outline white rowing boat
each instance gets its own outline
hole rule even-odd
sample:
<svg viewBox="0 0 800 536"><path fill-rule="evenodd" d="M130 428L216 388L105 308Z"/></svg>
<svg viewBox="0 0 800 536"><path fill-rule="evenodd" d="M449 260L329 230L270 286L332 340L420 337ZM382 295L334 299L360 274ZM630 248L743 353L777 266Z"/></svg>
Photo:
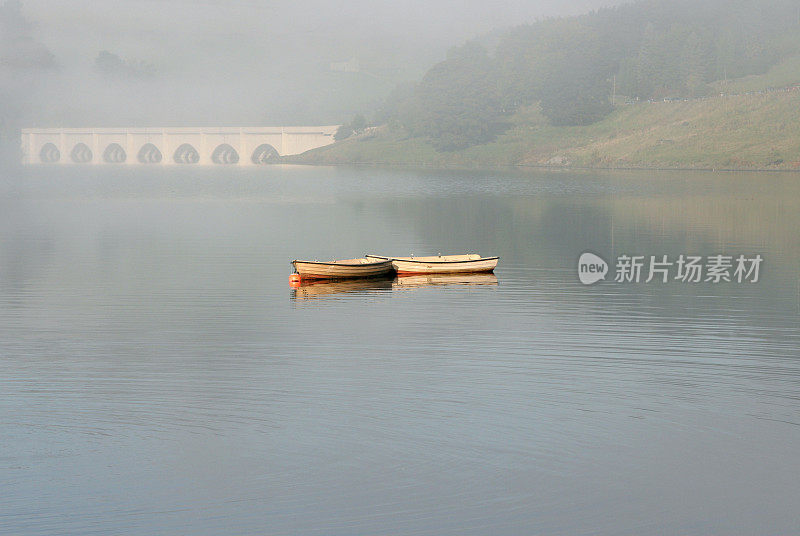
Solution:
<svg viewBox="0 0 800 536"><path fill-rule="evenodd" d="M302 279L343 279L377 277L388 275L394 271L392 261L384 259L360 258L326 262L296 260L291 263Z"/></svg>
<svg viewBox="0 0 800 536"><path fill-rule="evenodd" d="M391 261L398 274L461 273L470 273L493 272L499 262L499 257L482 257L476 254L467 254L463 255L444 255L424 257L391 257L375 255L365 255L369 259Z"/></svg>

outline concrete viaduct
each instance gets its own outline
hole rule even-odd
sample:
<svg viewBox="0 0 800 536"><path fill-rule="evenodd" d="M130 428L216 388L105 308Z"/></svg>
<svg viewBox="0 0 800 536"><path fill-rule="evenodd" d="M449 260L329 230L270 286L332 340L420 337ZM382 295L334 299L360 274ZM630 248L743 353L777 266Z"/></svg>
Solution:
<svg viewBox="0 0 800 536"><path fill-rule="evenodd" d="M198 128L187 127L165 128L30 128L22 130L21 148L24 164L74 164L161 165L258 165L278 163L281 156L294 155L332 143L337 126L260 127L220 127Z"/></svg>

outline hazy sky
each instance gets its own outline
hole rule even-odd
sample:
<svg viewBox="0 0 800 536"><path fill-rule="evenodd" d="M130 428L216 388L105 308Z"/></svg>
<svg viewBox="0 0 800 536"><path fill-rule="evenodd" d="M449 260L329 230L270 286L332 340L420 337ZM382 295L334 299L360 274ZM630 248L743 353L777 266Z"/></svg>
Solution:
<svg viewBox="0 0 800 536"><path fill-rule="evenodd" d="M162 50L202 40L212 40L224 37L234 42L238 37L244 43L278 41L275 45L283 51L285 42L293 43L308 39L316 42L320 36L330 39L336 36L344 40L373 39L383 37L393 40L404 39L423 45L451 46L482 32L532 21L547 16L581 13L602 6L624 3L619 0L499 0L477 1L451 0L358 0L351 1L289 0L24 0L25 12L37 22L40 38L51 48L67 56L86 50L111 49L130 54L150 55Z"/></svg>
<svg viewBox="0 0 800 536"><path fill-rule="evenodd" d="M508 0L504 1L418 0L289 1L280 0L23 0L24 14L35 23L35 37L53 52L60 69L32 95L29 122L40 125L204 123L250 124L311 122L320 123L340 122L356 113L371 114L396 84L417 80L428 68L445 57L447 49L491 30L527 23L548 16L575 14L622 2L618 0ZM127 61L150 63L158 74L150 81L104 79L94 68L94 60L103 49L118 55ZM355 76L332 72L329 64L356 57L362 72Z"/></svg>

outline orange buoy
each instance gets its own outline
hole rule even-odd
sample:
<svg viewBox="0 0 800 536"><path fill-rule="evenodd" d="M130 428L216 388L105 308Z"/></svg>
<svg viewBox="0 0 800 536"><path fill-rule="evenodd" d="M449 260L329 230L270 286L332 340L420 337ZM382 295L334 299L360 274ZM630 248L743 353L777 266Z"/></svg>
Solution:
<svg viewBox="0 0 800 536"><path fill-rule="evenodd" d="M291 287L296 288L300 286L301 282L301 278L300 274L296 273L294 273L290 275L289 282Z"/></svg>

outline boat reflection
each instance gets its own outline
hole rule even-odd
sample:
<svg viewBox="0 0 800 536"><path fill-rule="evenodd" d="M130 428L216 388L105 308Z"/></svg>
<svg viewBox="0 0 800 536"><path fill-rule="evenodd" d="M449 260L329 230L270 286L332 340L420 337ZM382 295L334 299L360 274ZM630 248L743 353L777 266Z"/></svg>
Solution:
<svg viewBox="0 0 800 536"><path fill-rule="evenodd" d="M498 285L498 278L492 273L475 273L469 274L464 273L460 274L436 274L414 275L404 275L396 277L392 284L392 288L397 289L407 289L434 286L461 285Z"/></svg>
<svg viewBox="0 0 800 536"><path fill-rule="evenodd" d="M391 290L393 286L393 277L386 278L375 278L340 280L320 280L304 281L298 286L292 289L292 297L296 299L310 299L339 294L350 293L357 293L387 290Z"/></svg>
<svg viewBox="0 0 800 536"><path fill-rule="evenodd" d="M403 290L427 287L458 285L498 285L498 278L492 273L480 273L478 274L433 274L400 276L392 278L375 278L365 279L304 281L292 290L292 299L311 299L334 295L379 292L395 289Z"/></svg>

